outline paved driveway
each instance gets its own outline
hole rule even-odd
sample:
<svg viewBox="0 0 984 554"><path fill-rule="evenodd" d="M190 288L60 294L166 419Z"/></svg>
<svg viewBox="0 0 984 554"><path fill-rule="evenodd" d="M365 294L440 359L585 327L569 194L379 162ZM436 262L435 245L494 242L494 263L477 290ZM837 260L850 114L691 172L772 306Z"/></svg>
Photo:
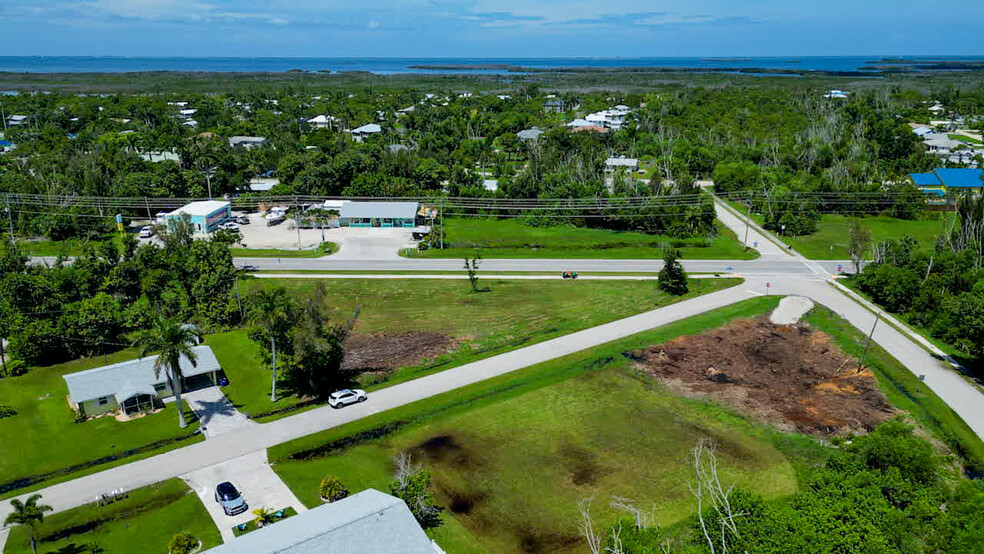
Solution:
<svg viewBox="0 0 984 554"><path fill-rule="evenodd" d="M213 386L182 394L182 398L197 415L206 438L212 438L246 426L255 425L247 416L239 412L224 395L219 387Z"/></svg>
<svg viewBox="0 0 984 554"><path fill-rule="evenodd" d="M247 522L255 518L252 511L259 508L264 508L274 511L292 506L299 514L308 511L306 507L299 501L272 469L268 463L266 451L262 450L179 476L197 493L219 530L224 543L235 538L232 528L236 525ZM217 484L227 481L233 483L243 495L249 507L245 512L234 516L227 516L213 495Z"/></svg>

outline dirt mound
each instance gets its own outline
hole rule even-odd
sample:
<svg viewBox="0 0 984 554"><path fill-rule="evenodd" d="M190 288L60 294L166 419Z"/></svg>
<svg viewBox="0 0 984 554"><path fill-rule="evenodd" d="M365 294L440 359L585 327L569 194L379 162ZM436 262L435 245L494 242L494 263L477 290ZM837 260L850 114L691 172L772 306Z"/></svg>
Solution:
<svg viewBox="0 0 984 554"><path fill-rule="evenodd" d="M803 326L776 326L765 317L749 320L739 320L719 329L698 335L681 337L662 345L626 354L638 362L639 367L660 379L674 391L689 396L713 398L787 428L818 435L829 435L870 430L893 415L893 410L877 386L874 376L866 368L858 374L856 361L842 353L826 334Z"/></svg>
<svg viewBox="0 0 984 554"><path fill-rule="evenodd" d="M456 342L449 337L437 333L423 332L408 332L395 334L377 333L352 335L345 342L346 354L342 369L364 371L385 371L418 364L425 359L432 358L456 348Z"/></svg>

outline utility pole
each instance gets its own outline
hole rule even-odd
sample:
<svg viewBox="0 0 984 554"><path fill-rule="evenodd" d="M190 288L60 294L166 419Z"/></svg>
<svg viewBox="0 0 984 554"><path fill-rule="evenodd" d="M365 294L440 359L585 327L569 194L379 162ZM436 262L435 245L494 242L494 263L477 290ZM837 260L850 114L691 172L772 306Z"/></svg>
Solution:
<svg viewBox="0 0 984 554"><path fill-rule="evenodd" d="M444 243L443 214L443 204L444 200L443 195L440 199L439 208L439 216L440 238L440 249L444 250Z"/></svg>
<svg viewBox="0 0 984 554"><path fill-rule="evenodd" d="M858 366L857 373L859 373L862 371L867 352L873 336L874 331L880 319L880 311L875 312L876 317L875 321L870 332L865 345L861 359Z"/></svg>
<svg viewBox="0 0 984 554"><path fill-rule="evenodd" d="M14 232L13 219L10 199L10 195L8 193L7 198L6 212L8 216L9 230L12 246L15 242L15 236Z"/></svg>

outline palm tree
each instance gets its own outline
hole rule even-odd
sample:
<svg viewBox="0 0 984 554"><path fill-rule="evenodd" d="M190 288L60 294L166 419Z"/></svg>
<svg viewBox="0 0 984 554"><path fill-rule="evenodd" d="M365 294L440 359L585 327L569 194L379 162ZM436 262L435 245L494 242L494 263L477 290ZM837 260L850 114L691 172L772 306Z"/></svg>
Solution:
<svg viewBox="0 0 984 554"><path fill-rule="evenodd" d="M135 342L135 346L141 347L141 357L153 354L159 355L154 362L155 377L159 377L162 370L165 370L168 381L175 396L180 428L184 428L188 425L185 420L181 398L183 377L180 365L181 357L186 357L193 367L197 365L197 357L193 347L200 340L200 335L194 327L160 316L155 319L152 327L145 331L141 335Z"/></svg>
<svg viewBox="0 0 984 554"><path fill-rule="evenodd" d="M280 331L284 330L291 322L294 317L295 312L292 300L284 287L258 289L251 297L250 301L252 309L251 318L254 324L263 329L268 335L270 340L272 361L271 370L271 401L276 402L277 362L277 349L276 338Z"/></svg>
<svg viewBox="0 0 984 554"><path fill-rule="evenodd" d="M49 512L54 510L51 506L37 503L41 498L41 494L34 494L27 499L26 502L22 502L18 499L11 500L11 505L14 511L7 516L4 525L19 524L27 526L30 534L30 543L33 553L37 554L37 531L44 518L44 512Z"/></svg>

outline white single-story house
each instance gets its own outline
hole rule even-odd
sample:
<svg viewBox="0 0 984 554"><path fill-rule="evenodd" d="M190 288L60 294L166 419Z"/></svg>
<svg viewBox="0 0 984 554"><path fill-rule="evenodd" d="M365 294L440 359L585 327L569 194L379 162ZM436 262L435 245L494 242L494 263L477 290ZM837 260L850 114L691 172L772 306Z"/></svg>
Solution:
<svg viewBox="0 0 984 554"><path fill-rule="evenodd" d="M350 131L351 135L356 142L361 142L368 137L382 132L381 126L379 124L371 123L372 124L367 124Z"/></svg>
<svg viewBox="0 0 984 554"><path fill-rule="evenodd" d="M250 180L249 185L250 192L267 192L280 183L279 178L269 178L257 177Z"/></svg>
<svg viewBox="0 0 984 554"><path fill-rule="evenodd" d="M621 168L625 168L632 171L638 170L638 159L621 157L612 157L607 159L605 163L606 171L614 171Z"/></svg>
<svg viewBox="0 0 984 554"><path fill-rule="evenodd" d="M404 502L398 498L373 489L367 489L344 499L322 505L305 512L263 527L205 552L205 554L395 554L444 554L443 550L425 534Z"/></svg>
<svg viewBox="0 0 984 554"><path fill-rule="evenodd" d="M845 91L837 89L833 89L824 94L824 98L831 99L846 99L849 97L849 93Z"/></svg>
<svg viewBox="0 0 984 554"><path fill-rule="evenodd" d="M6 124L11 127L24 125L28 123L29 116L25 115L11 115L6 118Z"/></svg>
<svg viewBox="0 0 984 554"><path fill-rule="evenodd" d="M593 127L598 125L590 122L583 118L577 118L570 122L565 125L570 128L587 127Z"/></svg>
<svg viewBox="0 0 984 554"><path fill-rule="evenodd" d="M234 147L241 147L247 149L247 150L264 146L268 143L268 139L266 137L244 136L233 136L228 139L229 146Z"/></svg>
<svg viewBox="0 0 984 554"><path fill-rule="evenodd" d="M210 200L192 202L167 214L166 219L169 225L182 219L184 215L188 215L196 235L204 235L215 231L223 223L231 220L231 208L230 203L225 201Z"/></svg>
<svg viewBox="0 0 984 554"><path fill-rule="evenodd" d="M927 148L927 153L939 155L949 156L951 151L962 145L963 143L949 138L947 134L931 133L923 136L923 141Z"/></svg>
<svg viewBox="0 0 984 554"><path fill-rule="evenodd" d="M322 114L307 120L307 123L314 128L321 129L327 128L331 129L340 124L340 120L333 116Z"/></svg>
<svg viewBox="0 0 984 554"><path fill-rule="evenodd" d="M385 227L414 228L419 206L418 202L359 202L351 201L343 204L340 208L339 222L341 227Z"/></svg>
<svg viewBox="0 0 984 554"><path fill-rule="evenodd" d="M164 370L156 376L153 368L157 355L127 361L62 376L68 387L70 404L85 418L120 410L129 415L161 407L163 399L174 395ZM196 356L196 365L192 366L187 358L182 357L180 364L183 377L183 388L195 388L196 382L207 381L214 385L221 368L210 346L199 345L192 348Z"/></svg>
<svg viewBox="0 0 984 554"><path fill-rule="evenodd" d="M169 161L180 162L180 156L176 151L170 150L172 151L151 151L140 153L139 155L143 160L154 163L159 163Z"/></svg>

